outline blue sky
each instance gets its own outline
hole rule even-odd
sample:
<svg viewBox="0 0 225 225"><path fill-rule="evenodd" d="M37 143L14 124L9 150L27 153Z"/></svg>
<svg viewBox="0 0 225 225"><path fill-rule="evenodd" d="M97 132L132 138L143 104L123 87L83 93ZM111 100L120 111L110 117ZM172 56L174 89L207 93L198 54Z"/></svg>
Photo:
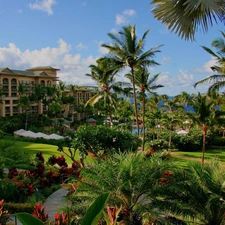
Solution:
<svg viewBox="0 0 225 225"><path fill-rule="evenodd" d="M89 70L89 64L95 64L97 58L103 56L108 52L100 46L103 43L111 43L107 33L119 31L123 26L136 24L137 34L140 39L146 30L150 29L145 45L145 50L160 45L164 45L160 48L161 52L156 55L155 59L161 65L149 69L152 75L159 73L161 74L157 82L165 86L158 91L159 94L167 94L171 96L179 94L183 91L190 93L205 92L207 89L207 85L200 85L195 89L192 87L195 82L212 74L210 67L215 64L215 60L206 52L200 46L211 47L211 42L216 38L221 37L220 32L224 28L223 24L215 25L204 35L200 30L196 35L196 42L182 40L176 35L167 30L167 28L154 18L151 12L150 0L83 0L0 0L0 67L8 67L12 69L26 69L38 66L52 66L60 69L58 75L60 80L64 81L68 84L85 85L95 85L91 79L85 75ZM120 79L124 79L121 73Z"/></svg>

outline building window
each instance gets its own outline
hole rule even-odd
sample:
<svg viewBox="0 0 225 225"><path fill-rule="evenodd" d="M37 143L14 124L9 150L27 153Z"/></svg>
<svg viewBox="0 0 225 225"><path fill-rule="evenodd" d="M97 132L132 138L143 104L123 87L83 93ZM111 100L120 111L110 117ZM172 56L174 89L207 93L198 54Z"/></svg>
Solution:
<svg viewBox="0 0 225 225"><path fill-rule="evenodd" d="M10 107L5 107L5 114L10 114Z"/></svg>
<svg viewBox="0 0 225 225"><path fill-rule="evenodd" d="M11 97L17 97L17 93L11 93Z"/></svg>
<svg viewBox="0 0 225 225"><path fill-rule="evenodd" d="M43 80L41 80L40 84L43 86L45 86L45 81Z"/></svg>
<svg viewBox="0 0 225 225"><path fill-rule="evenodd" d="M11 81L11 85L17 85L17 81L14 77Z"/></svg>
<svg viewBox="0 0 225 225"><path fill-rule="evenodd" d="M90 93L86 93L86 101L89 100L90 96Z"/></svg>
<svg viewBox="0 0 225 225"><path fill-rule="evenodd" d="M47 81L47 85L50 86L51 86L51 81Z"/></svg>
<svg viewBox="0 0 225 225"><path fill-rule="evenodd" d="M8 85L8 78L4 78L3 81L3 85Z"/></svg>
<svg viewBox="0 0 225 225"><path fill-rule="evenodd" d="M18 104L18 100L13 100L13 105Z"/></svg>
<svg viewBox="0 0 225 225"><path fill-rule="evenodd" d="M13 114L17 114L19 112L18 107L13 107Z"/></svg>
<svg viewBox="0 0 225 225"><path fill-rule="evenodd" d="M6 104L10 104L10 100L5 100L5 104L8 105Z"/></svg>

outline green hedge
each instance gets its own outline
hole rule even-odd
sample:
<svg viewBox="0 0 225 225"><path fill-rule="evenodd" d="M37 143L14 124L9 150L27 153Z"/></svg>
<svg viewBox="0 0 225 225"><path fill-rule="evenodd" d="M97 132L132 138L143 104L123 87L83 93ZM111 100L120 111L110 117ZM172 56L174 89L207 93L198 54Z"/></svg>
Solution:
<svg viewBox="0 0 225 225"><path fill-rule="evenodd" d="M12 214L22 212L32 213L34 210L34 208L35 204L33 203L19 203L5 202L4 205L4 209L8 211Z"/></svg>

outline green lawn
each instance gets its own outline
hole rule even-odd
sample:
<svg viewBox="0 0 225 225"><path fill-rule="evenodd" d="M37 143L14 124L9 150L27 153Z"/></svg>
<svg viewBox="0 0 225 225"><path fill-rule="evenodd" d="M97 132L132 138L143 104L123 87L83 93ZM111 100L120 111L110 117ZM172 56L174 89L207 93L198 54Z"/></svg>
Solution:
<svg viewBox="0 0 225 225"><path fill-rule="evenodd" d="M61 152L57 151L57 146L45 144L33 143L27 142L15 141L15 147L21 150L22 151L27 152L34 155L39 152L42 152L46 162L52 155L58 156L62 155L66 158L66 162L69 164L73 163L72 162L71 159L70 159L65 155ZM77 154L77 159L79 158Z"/></svg>
<svg viewBox="0 0 225 225"><path fill-rule="evenodd" d="M15 141L15 146L22 151L24 151L35 155L38 152L42 152L46 161L53 155L59 156L60 155L64 155L68 164L70 164L73 162L67 156L57 150L57 146L45 144L31 143L27 142ZM174 151L174 156L181 166L185 166L192 159L196 159L200 161L201 161L202 153L201 151L197 152L188 152L176 151L175 153ZM213 148L209 149L206 149L205 156L205 160L208 160L213 158L217 158L219 159L221 163L225 164L225 148L220 148L218 147L217 149ZM78 153L77 151L76 159L79 159ZM85 160L89 161L89 157ZM176 155L178 156L180 157L176 157Z"/></svg>
<svg viewBox="0 0 225 225"><path fill-rule="evenodd" d="M205 160L209 160L215 158L217 158L221 163L225 164L225 148L219 147L217 148L212 148L206 149L205 154ZM182 156L185 158L179 158L179 161L180 159L182 164L182 162L185 163L187 162L191 159L187 159L190 158L200 160L201 160L202 154L202 152L201 151L195 152L187 152L178 151L174 152L175 155L179 155L179 157L183 157Z"/></svg>

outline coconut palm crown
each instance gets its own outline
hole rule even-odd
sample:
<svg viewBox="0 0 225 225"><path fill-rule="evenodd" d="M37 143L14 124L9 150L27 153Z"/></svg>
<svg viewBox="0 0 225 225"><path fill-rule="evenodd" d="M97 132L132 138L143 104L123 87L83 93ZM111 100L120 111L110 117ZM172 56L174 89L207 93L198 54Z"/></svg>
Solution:
<svg viewBox="0 0 225 225"><path fill-rule="evenodd" d="M225 87L225 33L221 31L222 37L222 38L215 39L211 44L212 48L213 46L217 51L215 52L209 48L204 46L203 45L203 49L216 59L216 65L212 66L211 68L214 73L215 71L215 74L210 76L195 83L194 86L195 87L199 84L207 83L211 83L211 85L208 90L208 92L221 90L220 89Z"/></svg>
<svg viewBox="0 0 225 225"><path fill-rule="evenodd" d="M153 6L152 11L155 18L167 26L168 29L177 34L182 38L188 40L194 40L194 35L197 30L202 30L204 33L208 31L209 26L213 26L213 24L224 20L225 4L225 0L203 0L205 1L199 0L152 0L151 5Z"/></svg>
<svg viewBox="0 0 225 225"><path fill-rule="evenodd" d="M159 47L161 46L157 46L146 51L144 51L146 37L149 32L149 29L143 34L142 38L138 40L136 33L136 25L133 26L129 25L130 26L123 27L121 31L116 34L112 33L108 33L108 35L111 39L113 43L107 44L102 44L102 48L103 47L109 50L109 52L106 58L110 59L112 63L116 64L121 69L128 67L130 68L130 73L132 77L131 81L133 86L134 104L136 121L137 125L138 133L139 134L138 114L137 111L136 94L134 76L134 71L139 68L149 66L158 65L158 63L152 59L156 53L160 52Z"/></svg>

